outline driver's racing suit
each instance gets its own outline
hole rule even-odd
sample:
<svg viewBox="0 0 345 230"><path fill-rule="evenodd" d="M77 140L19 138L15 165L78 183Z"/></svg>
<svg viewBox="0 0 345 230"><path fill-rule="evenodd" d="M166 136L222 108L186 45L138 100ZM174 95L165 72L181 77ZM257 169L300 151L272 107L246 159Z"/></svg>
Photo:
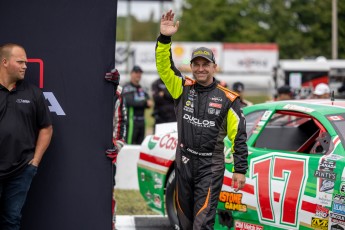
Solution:
<svg viewBox="0 0 345 230"><path fill-rule="evenodd" d="M239 95L219 85L215 78L212 84L206 87L199 84L195 81L182 75L178 69L174 66L171 53L171 37L160 35L157 40L156 49L156 64L158 72L165 85L175 101L175 109L178 125L178 146L176 152L176 160L175 164L176 176L176 198L179 222L182 229L213 229L217 204L222 185L225 165L224 164L224 144L223 139L227 135L232 144L232 150L234 158L234 172L244 174L246 173L248 166L247 159L248 153L246 141L245 119L241 109Z"/></svg>

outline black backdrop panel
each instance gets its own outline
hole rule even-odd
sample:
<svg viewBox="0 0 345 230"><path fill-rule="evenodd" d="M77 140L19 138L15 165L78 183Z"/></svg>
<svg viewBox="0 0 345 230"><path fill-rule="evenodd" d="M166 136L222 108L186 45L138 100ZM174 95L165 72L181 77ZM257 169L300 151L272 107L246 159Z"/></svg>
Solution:
<svg viewBox="0 0 345 230"><path fill-rule="evenodd" d="M104 80L104 74L114 67L114 59L116 24L117 0L61 0L57 1L35 0L0 0L1 15L0 44L9 43L17 43L23 45L30 60L26 76L27 80L41 86L51 108L54 125L54 132L51 144L42 161L37 174L33 182L23 213L22 230L80 230L111 229L111 199L112 181L111 164L104 154L104 150L111 146L112 123L112 110L113 90L112 85Z"/></svg>

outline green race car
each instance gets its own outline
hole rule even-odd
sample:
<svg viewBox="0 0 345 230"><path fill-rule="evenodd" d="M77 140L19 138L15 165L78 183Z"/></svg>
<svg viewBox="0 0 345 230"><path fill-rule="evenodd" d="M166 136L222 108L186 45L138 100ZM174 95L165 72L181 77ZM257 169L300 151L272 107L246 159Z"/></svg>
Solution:
<svg viewBox="0 0 345 230"><path fill-rule="evenodd" d="M236 192L231 187L233 160L230 141L225 139L224 155L226 164L222 189L219 198L214 229L257 229L345 229L345 101L313 100L267 102L243 108L246 119L247 142L249 154L248 159L249 166L246 176L246 184L242 191ZM172 227L179 230L174 196L175 182L174 164L175 152L178 143L176 130L167 130L158 134L147 136L141 146L140 155L138 163L138 180L141 193L150 208L163 215L168 215Z"/></svg>

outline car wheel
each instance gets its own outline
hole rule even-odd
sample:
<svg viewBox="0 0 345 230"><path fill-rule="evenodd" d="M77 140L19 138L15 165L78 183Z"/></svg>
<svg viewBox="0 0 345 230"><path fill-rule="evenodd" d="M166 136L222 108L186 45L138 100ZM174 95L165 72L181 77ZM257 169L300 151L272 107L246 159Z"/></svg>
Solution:
<svg viewBox="0 0 345 230"><path fill-rule="evenodd" d="M177 215L176 199L175 192L175 187L176 181L175 174L175 170L173 170L170 175L167 182L166 189L165 199L166 207L167 214L171 225L174 229L180 229L179 227L179 223Z"/></svg>

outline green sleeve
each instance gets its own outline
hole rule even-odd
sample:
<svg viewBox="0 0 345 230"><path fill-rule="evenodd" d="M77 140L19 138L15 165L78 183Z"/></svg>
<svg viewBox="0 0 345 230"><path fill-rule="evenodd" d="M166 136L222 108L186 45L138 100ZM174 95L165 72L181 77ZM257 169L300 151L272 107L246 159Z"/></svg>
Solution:
<svg viewBox="0 0 345 230"><path fill-rule="evenodd" d="M177 70L173 63L171 51L171 42L167 43L163 43L159 41L159 37L157 42L156 49L156 65L158 73L160 77L166 86L169 92L174 99L176 99L180 97L183 91L183 79L182 75L179 70Z"/></svg>

